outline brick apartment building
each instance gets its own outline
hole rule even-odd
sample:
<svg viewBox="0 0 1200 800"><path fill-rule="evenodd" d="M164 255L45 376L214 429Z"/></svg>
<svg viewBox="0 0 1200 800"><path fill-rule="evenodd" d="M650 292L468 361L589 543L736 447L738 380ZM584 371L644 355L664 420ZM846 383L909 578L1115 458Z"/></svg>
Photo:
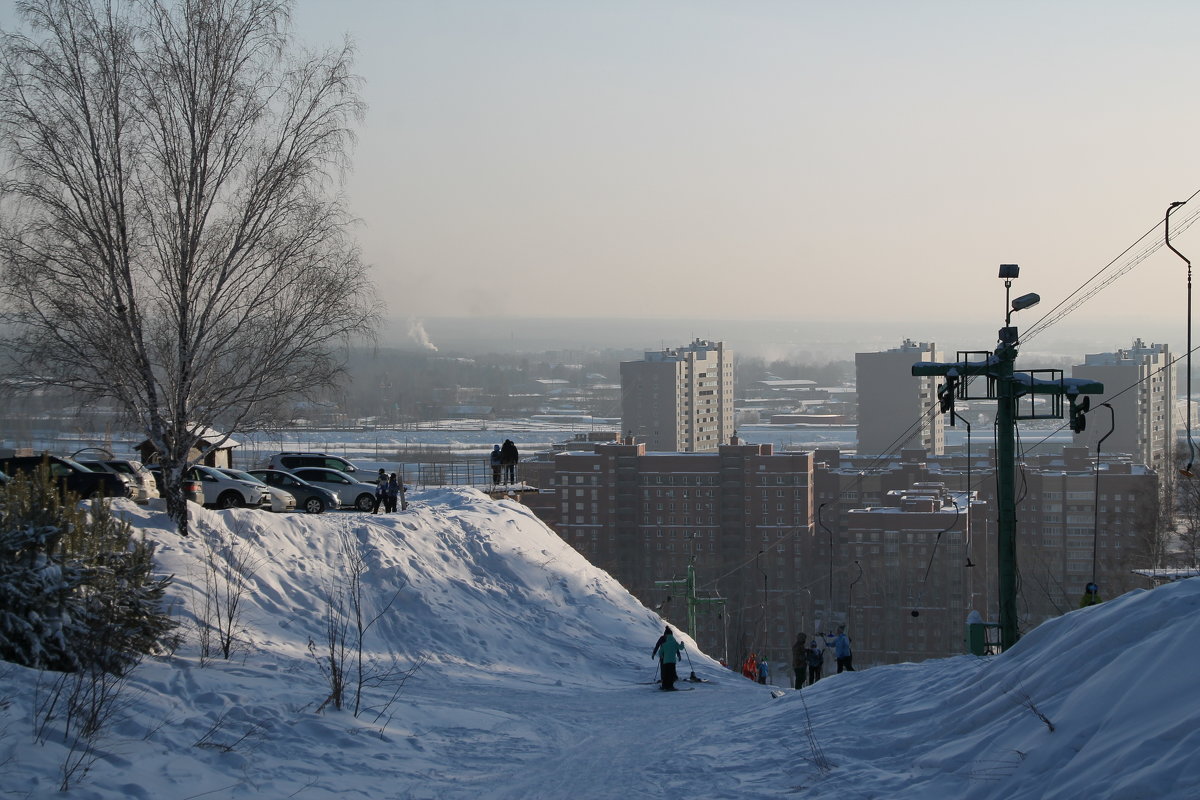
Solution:
<svg viewBox="0 0 1200 800"><path fill-rule="evenodd" d="M928 456L920 449L905 450L892 462L846 456L835 450L775 452L770 445L727 444L710 453L654 453L611 433L583 437L522 466L528 479L544 491L521 498L565 540L675 624L686 628L687 606L682 591L656 585L656 581L682 579L692 562L700 597L725 599L724 609L703 605L697 614L697 638L705 652L736 662L752 649L775 664L778 682L786 682L790 643L798 632L828 631L845 621L855 644L856 663L865 666L963 653L964 620L972 609L991 621L997 617L994 475L990 457ZM1128 570L1147 565L1143 536L1157 492L1157 474L1127 460L1106 460L1097 473L1086 449L1067 447L1062 454L1028 457L1021 466L1017 562L1021 577L1020 624L1022 632L1076 607L1092 571L1093 542L1097 543L1096 576L1105 599L1145 584Z"/></svg>
<svg viewBox="0 0 1200 800"><path fill-rule="evenodd" d="M1020 588L1018 608L1022 633L1075 607L1093 574L1093 548L1096 554L1095 575L1105 599L1147 584L1129 570L1152 565L1148 542L1157 519L1158 473L1128 459L1104 457L1097 472L1095 454L1078 447L1064 447L1061 453L1029 456L1019 465L1017 516L1017 553ZM861 509L888 505L887 495L927 484L941 484L949 492L973 491L972 538L966 557L994 577L996 512L994 467L991 453L968 462L964 455L931 456L916 448L902 451L897 459L881 464L877 459L848 457L833 449L815 452L814 497L819 521L834 533L836 561L851 558L845 532L867 531L864 521L852 518ZM833 615L844 613L853 572L835 573ZM828 538L819 533L813 544L813 560L828 559ZM987 604L974 607L987 619L996 618L995 595L988 593Z"/></svg>
<svg viewBox="0 0 1200 800"><path fill-rule="evenodd" d="M655 581L683 579L692 562L699 596L725 599L725 607L707 606L697 614L697 638L705 652L736 661L752 650L782 664L803 612L798 600L804 550L813 537L812 452L775 453L771 445L747 445L733 442L706 453L648 453L644 443L579 441L572 444L583 449L558 451L545 460L525 463L526 475L538 485L553 491L523 498L555 531L596 565L608 571L645 604L657 608L675 624L686 627L687 602L680 592L656 586Z"/></svg>

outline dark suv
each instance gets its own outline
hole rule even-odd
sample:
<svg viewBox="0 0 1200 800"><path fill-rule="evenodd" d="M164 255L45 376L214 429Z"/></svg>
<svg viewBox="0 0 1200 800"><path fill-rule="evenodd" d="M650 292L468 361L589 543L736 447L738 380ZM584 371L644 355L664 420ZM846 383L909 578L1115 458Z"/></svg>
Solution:
<svg viewBox="0 0 1200 800"><path fill-rule="evenodd" d="M107 472L95 472L71 459L52 455L10 457L0 461L0 469L11 476L21 473L34 474L44 462L48 467L50 476L58 484L68 490L84 498L103 497L129 497L131 493L130 483L120 475Z"/></svg>

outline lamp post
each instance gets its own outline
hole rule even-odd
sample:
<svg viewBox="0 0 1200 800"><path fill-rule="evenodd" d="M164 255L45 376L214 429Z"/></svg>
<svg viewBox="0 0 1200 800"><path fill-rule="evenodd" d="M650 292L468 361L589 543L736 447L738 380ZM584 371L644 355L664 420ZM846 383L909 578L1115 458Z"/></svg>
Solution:
<svg viewBox="0 0 1200 800"><path fill-rule="evenodd" d="M1091 583L1096 584L1098 539L1099 496L1100 474L1100 464L1102 445L1105 440L1115 429L1115 413L1112 405L1106 402L1099 405L1108 408L1110 415L1110 430L1098 440L1095 467L1095 484L1093 501L1094 513L1093 548L1092 560Z"/></svg>
<svg viewBox="0 0 1200 800"><path fill-rule="evenodd" d="M828 587L827 604L825 609L826 617L826 628L832 620L833 594L833 561L834 557L833 542L833 533L831 529L823 523L822 512L827 503L821 503L818 508L818 522L822 529L828 533L829 541L829 555Z"/></svg>
<svg viewBox="0 0 1200 800"><path fill-rule="evenodd" d="M763 636L762 645L762 650L765 652L767 645L767 634L768 630L767 615L767 572L761 563L762 556L765 554L765 550L759 550L756 556L756 563L762 574L763 580L762 611Z"/></svg>
<svg viewBox="0 0 1200 800"><path fill-rule="evenodd" d="M1176 208L1185 204L1186 201L1177 201L1171 203L1166 212L1164 222L1164 236L1166 246L1187 264L1187 273L1186 291L1187 299L1187 313L1186 378L1185 392L1186 404L1186 436L1189 448L1189 459L1186 466L1180 472L1185 477L1193 477L1192 467L1196 456L1196 448L1192 436L1191 384L1192 370L1192 266L1190 260L1171 244L1169 225L1171 215Z"/></svg>

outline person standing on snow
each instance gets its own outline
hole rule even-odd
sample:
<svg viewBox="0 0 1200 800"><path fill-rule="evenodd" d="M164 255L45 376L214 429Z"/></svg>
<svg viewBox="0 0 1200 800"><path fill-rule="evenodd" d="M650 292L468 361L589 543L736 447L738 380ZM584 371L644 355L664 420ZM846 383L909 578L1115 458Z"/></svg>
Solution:
<svg viewBox="0 0 1200 800"><path fill-rule="evenodd" d="M660 662L661 684L661 689L665 691L676 690L674 684L677 679L677 668L678 656L684 650L684 645L675 639L671 628L667 626L663 634L656 643L652 652L652 658L657 656Z"/></svg>
<svg viewBox="0 0 1200 800"><path fill-rule="evenodd" d="M837 629L837 634L832 641L826 641L827 645L833 647L837 666L838 675L844 671L855 671L852 664L852 652L850 644L850 639L845 632L845 625L839 625Z"/></svg>
<svg viewBox="0 0 1200 800"><path fill-rule="evenodd" d="M510 484L515 482L515 472L516 466L519 460L519 452L516 446L510 439L506 439L501 448L501 461L504 471L504 483Z"/></svg>
<svg viewBox="0 0 1200 800"><path fill-rule="evenodd" d="M757 666L757 656L755 652L751 652L747 658L743 663L741 672L743 676L753 681L757 680L758 667Z"/></svg>
<svg viewBox="0 0 1200 800"><path fill-rule="evenodd" d="M796 639L792 647L792 659L794 674L794 688L798 689L803 687L807 670L806 645L807 635L802 632L797 634Z"/></svg>
<svg viewBox="0 0 1200 800"><path fill-rule="evenodd" d="M386 499L388 478L385 469L380 468L377 475L374 506L371 513L378 513L381 506L384 506L386 512Z"/></svg>
<svg viewBox="0 0 1200 800"><path fill-rule="evenodd" d="M806 651L806 661L808 668L808 681L810 686L815 684L822 676L824 656L824 650L820 643L820 636L814 636L812 640L810 648Z"/></svg>
<svg viewBox="0 0 1200 800"><path fill-rule="evenodd" d="M489 462L491 469L493 485L499 485L501 481L502 460L501 445L495 444L489 456Z"/></svg>
<svg viewBox="0 0 1200 800"><path fill-rule="evenodd" d="M1078 607L1083 608L1101 603L1102 601L1099 595L1099 589L1097 584L1093 582L1089 582L1085 587L1085 591Z"/></svg>
<svg viewBox="0 0 1200 800"><path fill-rule="evenodd" d="M396 473L392 473L389 477L386 489L385 500L385 509L387 513L396 512L400 488L398 478Z"/></svg>
<svg viewBox="0 0 1200 800"><path fill-rule="evenodd" d="M767 683L769 676L769 669L767 660L764 658L758 662L757 677L757 682L764 685Z"/></svg>

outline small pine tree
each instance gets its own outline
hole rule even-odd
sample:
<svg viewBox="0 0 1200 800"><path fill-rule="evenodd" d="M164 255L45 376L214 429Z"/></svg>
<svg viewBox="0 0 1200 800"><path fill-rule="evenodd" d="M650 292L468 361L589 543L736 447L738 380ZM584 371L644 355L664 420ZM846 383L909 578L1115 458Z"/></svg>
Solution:
<svg viewBox="0 0 1200 800"><path fill-rule="evenodd" d="M63 671L96 668L119 675L133 667L144 654L173 646L175 623L164 610L164 595L171 578L153 577L153 544L133 537L131 525L115 518L105 501L94 501L87 511L72 494L60 492L44 469L31 477L18 476L0 491L0 658L28 666Z"/></svg>

